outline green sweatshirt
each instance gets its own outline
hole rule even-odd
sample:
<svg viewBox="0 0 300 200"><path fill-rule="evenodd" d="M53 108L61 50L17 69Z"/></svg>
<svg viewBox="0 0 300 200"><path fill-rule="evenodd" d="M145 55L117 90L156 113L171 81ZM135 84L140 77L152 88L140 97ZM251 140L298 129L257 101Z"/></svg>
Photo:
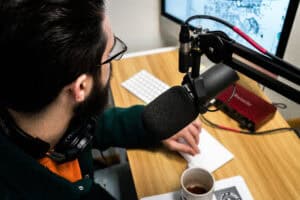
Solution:
<svg viewBox="0 0 300 200"><path fill-rule="evenodd" d="M80 154L79 161L83 179L74 183L72 183L65 179L53 173L38 163L34 158L27 154L12 142L0 129L0 199L7 200L17 199L32 200L57 200L94 199L100 200L113 199L106 191L93 181L93 164L91 152L92 147L102 150L112 146L128 148L138 148L154 146L159 143L153 136L144 130L141 118L141 114L143 110L144 106L134 106L126 109L120 108L114 108L106 110L99 118L93 143Z"/></svg>

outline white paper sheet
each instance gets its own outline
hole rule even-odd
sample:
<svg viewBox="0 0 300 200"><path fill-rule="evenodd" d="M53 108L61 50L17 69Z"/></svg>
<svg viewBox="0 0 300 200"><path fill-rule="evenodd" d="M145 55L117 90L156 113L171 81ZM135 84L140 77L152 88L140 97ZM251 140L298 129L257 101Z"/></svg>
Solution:
<svg viewBox="0 0 300 200"><path fill-rule="evenodd" d="M209 171L212 172L214 171L229 161L234 157L232 153L228 150L217 140L212 136L204 129L202 128L200 135L200 140L199 145L198 145L201 152L198 154L194 156L184 153L180 152L181 155L187 160L189 168L190 167L200 167L204 168Z"/></svg>

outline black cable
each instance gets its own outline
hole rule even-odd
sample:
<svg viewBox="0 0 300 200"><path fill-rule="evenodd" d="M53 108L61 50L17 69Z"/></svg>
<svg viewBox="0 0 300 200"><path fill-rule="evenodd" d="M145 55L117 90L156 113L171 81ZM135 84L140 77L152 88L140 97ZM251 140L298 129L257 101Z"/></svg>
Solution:
<svg viewBox="0 0 300 200"><path fill-rule="evenodd" d="M287 105L283 103L272 102L274 103L272 103L276 108L285 109L287 108Z"/></svg>
<svg viewBox="0 0 300 200"><path fill-rule="evenodd" d="M187 24L191 21L195 19L208 19L219 22L220 23L232 29L233 29L234 25L233 25L226 21L216 17L207 15L196 15L189 17L185 22L185 24Z"/></svg>
<svg viewBox="0 0 300 200"><path fill-rule="evenodd" d="M264 131L254 132L242 130L240 130L232 128L225 127L212 122L202 115L201 116L201 117L207 125L212 126L210 127L217 128L223 130L239 133L255 135L269 134L278 132L287 131L294 131L300 139L300 134L298 130L294 128L285 127L281 128L273 129Z"/></svg>
<svg viewBox="0 0 300 200"><path fill-rule="evenodd" d="M275 56L270 53L264 48L259 44L253 40L250 36L245 33L240 29L236 26L233 25L226 21L216 17L207 15L195 15L190 17L183 23L187 25L188 25L190 21L194 20L195 19L207 19L215 21L220 23L226 26L232 30L244 39L256 49L263 54L271 58L276 61L281 61L281 59Z"/></svg>

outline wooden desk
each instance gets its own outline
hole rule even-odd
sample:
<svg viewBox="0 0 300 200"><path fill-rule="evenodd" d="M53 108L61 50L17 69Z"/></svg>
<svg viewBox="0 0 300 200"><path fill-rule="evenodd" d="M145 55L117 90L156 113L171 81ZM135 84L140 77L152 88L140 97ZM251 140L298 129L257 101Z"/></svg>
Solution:
<svg viewBox="0 0 300 200"><path fill-rule="evenodd" d="M255 200L293 200L300 199L300 141L294 133L290 132L284 132L266 135L248 135L229 132L211 128L203 125L212 135L234 154L234 159L229 162L217 170L213 173L216 180L234 176L241 175L245 180ZM174 191L180 188L179 178L182 172L186 167L186 161L176 153L161 148L153 150L128 150L127 152L130 165L138 198L158 194ZM111 84L115 105L125 107L136 104L143 104L143 102L121 87L120 83L127 79L142 69L145 69L159 78L171 86L180 84L183 75L178 72L178 66L177 62L178 58L177 52L168 52L152 55L129 58L113 63L113 76ZM206 117L216 123L238 128L237 124L231 119L220 112L204 114ZM286 122L278 112L277 112L274 118L262 127L260 130L265 130L289 126ZM255 82L242 76L240 83L263 97L264 95Z"/></svg>

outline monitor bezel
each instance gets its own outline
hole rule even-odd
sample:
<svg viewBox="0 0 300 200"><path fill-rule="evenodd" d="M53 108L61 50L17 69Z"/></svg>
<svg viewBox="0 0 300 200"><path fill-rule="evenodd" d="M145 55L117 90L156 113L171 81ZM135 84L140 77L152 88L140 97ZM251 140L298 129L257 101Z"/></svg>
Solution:
<svg viewBox="0 0 300 200"><path fill-rule="evenodd" d="M290 0L289 6L288 6L286 18L284 22L281 34L277 48L275 55L281 58L283 58L287 45L288 41L292 28L294 22L298 7L299 3L299 0ZM181 24L184 22L183 21L173 16L166 12L165 7L165 1L167 0L161 0L161 15L175 22L176 23Z"/></svg>

